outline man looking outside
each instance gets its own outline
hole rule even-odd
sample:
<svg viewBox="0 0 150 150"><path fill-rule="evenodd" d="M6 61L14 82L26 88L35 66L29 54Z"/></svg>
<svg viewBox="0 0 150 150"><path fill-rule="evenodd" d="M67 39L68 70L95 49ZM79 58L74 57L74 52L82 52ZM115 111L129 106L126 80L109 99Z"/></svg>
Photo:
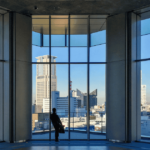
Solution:
<svg viewBox="0 0 150 150"><path fill-rule="evenodd" d="M59 117L56 113L56 108L51 109L53 110L53 112L50 116L50 118L55 129L55 141L58 142L59 140L58 141L59 133L59 128L61 124L62 126L62 124Z"/></svg>

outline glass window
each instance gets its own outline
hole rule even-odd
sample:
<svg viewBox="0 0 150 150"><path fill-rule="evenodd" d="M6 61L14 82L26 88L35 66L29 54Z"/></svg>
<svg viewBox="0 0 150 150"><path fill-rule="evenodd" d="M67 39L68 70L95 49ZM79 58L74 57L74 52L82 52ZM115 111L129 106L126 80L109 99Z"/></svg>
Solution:
<svg viewBox="0 0 150 150"><path fill-rule="evenodd" d="M49 45L49 35L44 34L43 37L43 45L44 47L48 47Z"/></svg>
<svg viewBox="0 0 150 150"><path fill-rule="evenodd" d="M106 62L106 44L102 44L104 45L101 45L90 47L90 62Z"/></svg>
<svg viewBox="0 0 150 150"><path fill-rule="evenodd" d="M90 50L90 62L106 62L106 19L90 19L90 31L91 35L90 42L91 45Z"/></svg>
<svg viewBox="0 0 150 150"><path fill-rule="evenodd" d="M150 58L150 34L142 36L141 37L141 59Z"/></svg>
<svg viewBox="0 0 150 150"><path fill-rule="evenodd" d="M106 30L102 30L104 31L100 31L93 33L91 33L91 46L100 45L101 44L105 44L106 42Z"/></svg>
<svg viewBox="0 0 150 150"><path fill-rule="evenodd" d="M32 35L32 45L40 46L41 42L41 37L40 33L34 32L33 30Z"/></svg>
<svg viewBox="0 0 150 150"><path fill-rule="evenodd" d="M67 48L68 44L67 45L68 37L68 19L51 19L51 46L52 46L51 49L51 55L57 57L56 62L68 62L68 46Z"/></svg>
<svg viewBox="0 0 150 150"><path fill-rule="evenodd" d="M52 47L51 50L52 51L51 54L54 58L55 56L55 60L53 59L51 59L51 62L68 62L68 48L64 47L58 48L60 47Z"/></svg>
<svg viewBox="0 0 150 150"><path fill-rule="evenodd" d="M59 135L59 139L68 139L68 107L69 109L68 102L69 104L68 95L68 65L62 64L52 64L51 67L51 73L52 71L51 78L51 106L52 108L56 108L57 113L60 118L61 121L64 126L65 132L65 134L61 134ZM55 130L52 124L51 125L51 139L55 139L55 134L54 130ZM51 111L52 113L52 110Z"/></svg>
<svg viewBox="0 0 150 150"><path fill-rule="evenodd" d="M70 35L71 33L70 38L70 46L77 46L81 47L83 46L87 46L87 19L70 19Z"/></svg>
<svg viewBox="0 0 150 150"><path fill-rule="evenodd" d="M105 92L105 65L95 64L91 64L90 67L90 91L89 95L90 113L90 139L104 139L105 137L105 135L93 135L93 132L99 133L106 133L106 106L105 101L106 103Z"/></svg>
<svg viewBox="0 0 150 150"><path fill-rule="evenodd" d="M87 139L87 122L89 119L90 127L90 139L105 139L106 137L96 133L105 133L106 120L105 109L105 65L97 64L100 62L106 62L106 26L105 15L90 15L90 24L88 25L88 15L71 15L69 20L69 15L63 15L39 16L37 15L33 16L32 27L32 64L33 62L32 69L32 139L55 139L55 129L52 123L50 125L49 113L52 112L52 108L56 108L57 115L59 116L65 130L65 134L59 134L59 139L69 139L69 134L68 130L70 124L70 139ZM88 120L87 112L88 96L87 90L88 76L89 78L89 91L90 115ZM89 49L88 47L88 33L90 37ZM70 36L68 34L69 24L70 21ZM88 49L89 51L89 63L88 60ZM68 44L69 38L70 37L70 44ZM88 72L88 66L89 65L90 69ZM88 32L88 27L89 25L90 29ZM70 82L69 79L69 73L70 75ZM50 21L52 25L49 25ZM70 98L68 97L70 93Z"/></svg>
<svg viewBox="0 0 150 150"><path fill-rule="evenodd" d="M49 44L49 19L32 19L32 62L49 62L49 46L48 48ZM42 56L44 57L41 57Z"/></svg>
<svg viewBox="0 0 150 150"><path fill-rule="evenodd" d="M67 42L68 26L68 19L51 19L51 46L56 46L54 47L61 46L67 46Z"/></svg>
<svg viewBox="0 0 150 150"><path fill-rule="evenodd" d="M70 87L70 126L71 134L70 132L71 139L87 139L87 67L86 63L84 66L83 64L75 65L74 64L70 66ZM74 131L80 131L78 132L72 132Z"/></svg>
<svg viewBox="0 0 150 150"><path fill-rule="evenodd" d="M32 45L32 62L49 62L49 48L47 47L40 47Z"/></svg>
<svg viewBox="0 0 150 150"><path fill-rule="evenodd" d="M149 124L150 106L149 108L150 98L150 71L149 67L150 65L150 61L145 61L141 62L141 136L144 136L149 137L150 135L149 128L150 128Z"/></svg>
<svg viewBox="0 0 150 150"><path fill-rule="evenodd" d="M32 65L32 139L49 139L49 112L50 112L49 108L50 102L49 97L50 91L49 87L50 83L49 72L49 64L38 64L36 65Z"/></svg>
<svg viewBox="0 0 150 150"><path fill-rule="evenodd" d="M70 55L70 61L73 62L87 62L87 48L85 47L71 47L70 49L70 53L71 57Z"/></svg>
<svg viewBox="0 0 150 150"><path fill-rule="evenodd" d="M148 19L142 20L141 23L141 35L150 34L150 18Z"/></svg>

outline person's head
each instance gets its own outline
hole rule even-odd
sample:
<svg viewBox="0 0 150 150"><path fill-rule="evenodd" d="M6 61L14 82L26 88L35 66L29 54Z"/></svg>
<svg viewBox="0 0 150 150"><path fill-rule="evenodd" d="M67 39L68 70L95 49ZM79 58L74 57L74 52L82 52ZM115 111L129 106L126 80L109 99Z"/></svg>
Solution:
<svg viewBox="0 0 150 150"><path fill-rule="evenodd" d="M56 113L56 108L51 109L53 110L53 113Z"/></svg>

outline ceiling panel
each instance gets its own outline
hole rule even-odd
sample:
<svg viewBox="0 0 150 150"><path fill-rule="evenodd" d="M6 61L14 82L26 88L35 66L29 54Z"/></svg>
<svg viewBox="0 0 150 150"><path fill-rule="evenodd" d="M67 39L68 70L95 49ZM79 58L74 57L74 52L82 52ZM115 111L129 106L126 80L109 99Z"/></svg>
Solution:
<svg viewBox="0 0 150 150"><path fill-rule="evenodd" d="M88 21L87 19L83 19L79 18L81 19L70 19L70 33L73 34L87 34L88 32L88 24L87 26ZM51 22L51 34L68 34L68 19L53 19L52 17ZM37 19L33 18L32 21L33 27L33 31L45 34L49 34L49 19L44 19L48 16L43 16L42 15L43 19ZM107 29L106 28L106 19L90 19L90 31L91 33L99 31ZM56 18L64 17L66 16L57 16ZM33 16L37 18L39 16ZM55 18L56 14L55 16L52 16ZM68 17L67 14L66 17Z"/></svg>
<svg viewBox="0 0 150 150"><path fill-rule="evenodd" d="M62 19L65 18L63 19L68 18L68 15L51 15L52 20L53 19L56 18L56 19L60 18Z"/></svg>
<svg viewBox="0 0 150 150"><path fill-rule="evenodd" d="M32 18L35 19L47 19L45 18L49 19L49 15L32 15Z"/></svg>

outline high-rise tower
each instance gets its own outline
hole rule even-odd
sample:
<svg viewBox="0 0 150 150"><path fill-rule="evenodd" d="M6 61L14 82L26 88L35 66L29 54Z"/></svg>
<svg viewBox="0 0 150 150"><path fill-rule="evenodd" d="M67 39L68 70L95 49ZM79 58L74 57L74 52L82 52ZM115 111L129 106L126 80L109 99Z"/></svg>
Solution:
<svg viewBox="0 0 150 150"><path fill-rule="evenodd" d="M42 112L43 103L43 99L46 98L50 98L50 91L49 87L50 83L50 73L49 68L50 68L49 64L37 64L36 69L36 105L38 109L35 113ZM57 81L56 70L56 66L57 65L53 64L51 66L51 91L56 91L57 89ZM49 55L46 55L37 57L36 56L37 62L48 62L50 61L49 57L50 57ZM54 56L51 56L51 60L52 62L56 62L55 58L58 58Z"/></svg>

